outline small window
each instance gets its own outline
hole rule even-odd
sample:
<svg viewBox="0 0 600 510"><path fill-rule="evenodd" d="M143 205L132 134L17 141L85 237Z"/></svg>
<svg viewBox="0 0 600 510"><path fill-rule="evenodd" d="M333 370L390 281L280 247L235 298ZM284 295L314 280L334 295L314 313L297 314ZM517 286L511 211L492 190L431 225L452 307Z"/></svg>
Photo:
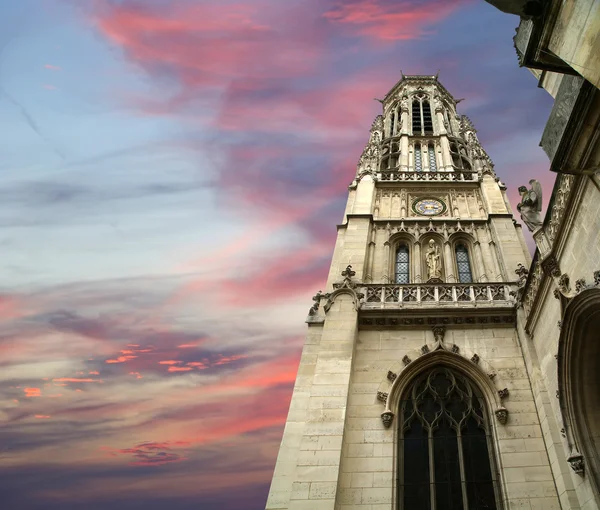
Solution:
<svg viewBox="0 0 600 510"><path fill-rule="evenodd" d="M429 168L431 172L435 172L437 171L436 158L435 150L434 146L430 144L428 147L429 161Z"/></svg>
<svg viewBox="0 0 600 510"><path fill-rule="evenodd" d="M459 281L461 283L469 283L473 281L472 276L470 263L469 256L467 248L464 245L460 244L456 246L456 258L458 271Z"/></svg>
<svg viewBox="0 0 600 510"><path fill-rule="evenodd" d="M396 283L401 284L409 284L409 253L407 245L400 245L396 253L395 280Z"/></svg>
<svg viewBox="0 0 600 510"><path fill-rule="evenodd" d="M390 131L390 136L394 136L395 128L395 112L393 111L391 112Z"/></svg>
<svg viewBox="0 0 600 510"><path fill-rule="evenodd" d="M415 171L420 172L422 171L422 162L421 145L419 144L415 144L414 149L414 163Z"/></svg>

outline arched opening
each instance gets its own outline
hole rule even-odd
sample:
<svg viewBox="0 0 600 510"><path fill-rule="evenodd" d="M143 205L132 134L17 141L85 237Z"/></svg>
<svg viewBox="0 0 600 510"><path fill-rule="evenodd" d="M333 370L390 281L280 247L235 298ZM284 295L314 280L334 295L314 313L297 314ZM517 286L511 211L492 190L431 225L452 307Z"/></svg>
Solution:
<svg viewBox="0 0 600 510"><path fill-rule="evenodd" d="M395 266L395 283L402 284L406 284L410 283L410 265L409 250L407 245L403 244L398 246L396 253Z"/></svg>
<svg viewBox="0 0 600 510"><path fill-rule="evenodd" d="M499 508L499 500L488 413L482 391L465 375L444 365L438 365L418 375L405 390L400 402L398 416L398 509L403 510L495 510Z"/></svg>
<svg viewBox="0 0 600 510"><path fill-rule="evenodd" d="M417 136L422 134L422 128L421 105L419 100L415 99L412 103L412 123L413 135Z"/></svg>
<svg viewBox="0 0 600 510"><path fill-rule="evenodd" d="M429 144L428 147L429 164L429 168L430 172L435 172L437 171L437 167L436 158L435 148L433 144Z"/></svg>
<svg viewBox="0 0 600 510"><path fill-rule="evenodd" d="M433 126L431 109L429 101L423 101L423 126L425 135L433 135Z"/></svg>
<svg viewBox="0 0 600 510"><path fill-rule="evenodd" d="M464 244L460 243L456 245L455 251L458 275L458 279L460 283L469 283L473 282L469 252L467 248Z"/></svg>
<svg viewBox="0 0 600 510"><path fill-rule="evenodd" d="M421 172L422 170L422 160L421 145L419 144L415 144L414 147L414 167L416 172Z"/></svg>
<svg viewBox="0 0 600 510"><path fill-rule="evenodd" d="M595 288L584 291L570 302L565 311L559 351L559 384L561 388L561 405L565 414L565 424L568 429L572 449L583 455L585 464L585 476L590 478L596 501L600 502L600 340L599 336L600 326L600 289Z"/></svg>

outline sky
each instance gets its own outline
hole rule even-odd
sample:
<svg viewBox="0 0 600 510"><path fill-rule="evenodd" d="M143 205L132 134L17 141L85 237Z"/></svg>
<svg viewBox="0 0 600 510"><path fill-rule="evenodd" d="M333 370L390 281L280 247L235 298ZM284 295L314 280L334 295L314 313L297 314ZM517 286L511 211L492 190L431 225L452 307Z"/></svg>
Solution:
<svg viewBox="0 0 600 510"><path fill-rule="evenodd" d="M528 70L519 68L512 40L518 19L477 0L0 0L0 477L0 500L5 510L103 509L256 510L264 508L298 365L312 294L323 289L350 182L382 98L403 74L434 74L460 102L459 112L470 116L501 180L506 183L513 206L518 202L517 187L535 177L543 183L546 203L555 177L538 144L553 101Z"/></svg>

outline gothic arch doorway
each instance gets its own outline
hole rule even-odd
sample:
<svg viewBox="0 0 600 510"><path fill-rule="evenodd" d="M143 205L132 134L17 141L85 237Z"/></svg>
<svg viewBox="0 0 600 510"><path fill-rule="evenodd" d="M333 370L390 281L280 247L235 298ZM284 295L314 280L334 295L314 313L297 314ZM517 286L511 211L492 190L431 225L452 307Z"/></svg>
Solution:
<svg viewBox="0 0 600 510"><path fill-rule="evenodd" d="M565 311L559 346L559 391L570 450L570 459L577 459L577 454L583 454L584 463L570 462L573 469L580 474L586 474L589 479L597 501L600 501L600 339L600 289L588 289L576 296L568 305Z"/></svg>
<svg viewBox="0 0 600 510"><path fill-rule="evenodd" d="M417 375L403 393L400 400L398 414L398 509L403 510L497 510L501 508L489 416L486 403L481 391L466 375L445 365L437 365Z"/></svg>

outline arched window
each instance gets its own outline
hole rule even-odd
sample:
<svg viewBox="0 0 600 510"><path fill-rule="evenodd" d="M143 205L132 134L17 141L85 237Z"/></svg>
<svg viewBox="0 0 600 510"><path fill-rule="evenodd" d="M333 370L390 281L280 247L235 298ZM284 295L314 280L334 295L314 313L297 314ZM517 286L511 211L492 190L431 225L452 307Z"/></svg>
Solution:
<svg viewBox="0 0 600 510"><path fill-rule="evenodd" d="M415 144L414 149L414 163L415 171L420 172L422 171L422 162L421 145L419 144Z"/></svg>
<svg viewBox="0 0 600 510"><path fill-rule="evenodd" d="M433 145L429 143L428 147L429 163L429 169L432 173L437 171L436 158L435 149Z"/></svg>
<svg viewBox="0 0 600 510"><path fill-rule="evenodd" d="M431 109L429 101L424 101L422 105L423 109L423 119L424 135L433 135L433 127Z"/></svg>
<svg viewBox="0 0 600 510"><path fill-rule="evenodd" d="M421 106L420 101L415 99L412 104L412 123L413 135L421 135L422 131L422 127Z"/></svg>
<svg viewBox="0 0 600 510"><path fill-rule="evenodd" d="M396 253L395 274L395 282L399 284L409 284L409 251L407 245L400 245Z"/></svg>
<svg viewBox="0 0 600 510"><path fill-rule="evenodd" d="M459 243L456 247L456 259L458 271L459 283L469 283L473 281L468 251L466 247Z"/></svg>
<svg viewBox="0 0 600 510"><path fill-rule="evenodd" d="M390 126L390 132L389 136L391 137L394 136L395 130L395 124L396 116L395 111L392 111L391 113Z"/></svg>
<svg viewBox="0 0 600 510"><path fill-rule="evenodd" d="M399 417L399 474L398 493L399 509L407 510L497 510L497 504L495 471L492 467L490 439L484 400L476 387L465 377L445 367L439 366L417 378L412 384L400 404Z"/></svg>

